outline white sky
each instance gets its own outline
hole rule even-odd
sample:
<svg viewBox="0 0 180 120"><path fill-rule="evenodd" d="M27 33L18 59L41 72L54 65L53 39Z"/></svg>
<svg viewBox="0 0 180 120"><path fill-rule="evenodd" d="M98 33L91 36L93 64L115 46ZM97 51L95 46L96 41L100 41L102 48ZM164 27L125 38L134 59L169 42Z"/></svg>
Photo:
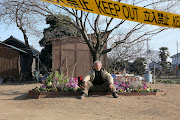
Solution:
<svg viewBox="0 0 180 120"><path fill-rule="evenodd" d="M24 42L23 34L22 33L15 25L11 25L11 27L7 27L6 25L1 25L0 30L0 41L3 41L10 37L11 35L20 40ZM40 39L35 38L37 37L32 36L28 36L29 42L29 44L35 48L40 51L42 49L39 45L39 43L38 43ZM43 32L43 29L42 30Z"/></svg>
<svg viewBox="0 0 180 120"><path fill-rule="evenodd" d="M179 42L179 50L178 52L180 52L180 29L176 29L174 28L165 32L163 32L154 37L153 37L151 41L149 41L149 45L150 49L159 51L159 48L162 47L167 47L169 48L170 56L171 56L177 53L177 41ZM23 35L21 31L16 27L14 26L15 27L5 28L7 27L2 25L0 29L0 41L3 41L11 36L11 35L23 41L24 39L23 40ZM41 49L38 42L39 40L36 38L30 36L29 39L30 45L31 45L36 48L36 49L41 50ZM168 60L169 61L171 61L170 57Z"/></svg>
<svg viewBox="0 0 180 120"><path fill-rule="evenodd" d="M162 47L167 47L169 48L170 56L171 56L177 53L177 42L179 43L178 48L179 49L178 52L180 52L180 29L176 29L174 28L171 30L169 30L165 32L159 33L157 36L153 37L153 38L149 43L150 50L151 49L159 51L159 48ZM172 61L172 59L170 58L168 58L168 61Z"/></svg>

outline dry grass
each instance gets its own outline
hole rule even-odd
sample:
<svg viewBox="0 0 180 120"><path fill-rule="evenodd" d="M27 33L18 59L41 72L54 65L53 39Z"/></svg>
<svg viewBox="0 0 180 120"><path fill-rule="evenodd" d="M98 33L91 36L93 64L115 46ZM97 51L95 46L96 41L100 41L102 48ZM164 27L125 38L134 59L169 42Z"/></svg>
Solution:
<svg viewBox="0 0 180 120"><path fill-rule="evenodd" d="M8 85L3 83L0 87L0 106L1 110L0 115L0 120L37 120L41 119L46 120L85 120L83 119L90 120L139 120L179 120L180 116L180 85L176 84L155 84L147 85L155 88L159 88L165 91L168 94L164 96L120 96L119 98L115 99L110 96L102 96L90 97L80 100L75 97L67 97L51 98L35 99L31 99L27 98L27 94L29 90L41 84L15 84L17 85L10 84Z"/></svg>

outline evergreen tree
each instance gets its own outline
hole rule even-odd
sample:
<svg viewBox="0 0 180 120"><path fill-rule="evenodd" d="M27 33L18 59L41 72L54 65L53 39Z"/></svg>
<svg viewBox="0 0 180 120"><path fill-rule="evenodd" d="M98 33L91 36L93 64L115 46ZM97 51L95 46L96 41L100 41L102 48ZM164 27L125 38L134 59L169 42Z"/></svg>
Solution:
<svg viewBox="0 0 180 120"><path fill-rule="evenodd" d="M79 35L79 33L78 31L74 26L67 22L63 21L61 21L58 19L57 18L56 15L54 15L50 15L46 17L46 23L50 25L48 28L44 29L44 33L43 31L44 36L39 42L40 45L44 47L41 51L40 55L40 59L43 64L45 65L48 70L51 70L52 66L52 45L51 41L48 41L48 39L60 38L63 37L68 36L72 36ZM62 19L65 19L70 20L70 17L63 15L59 14L58 17L62 17Z"/></svg>
<svg viewBox="0 0 180 120"><path fill-rule="evenodd" d="M130 72L134 72L135 74L142 75L144 73L145 69L145 59L143 58L138 58L130 65L129 70L130 68Z"/></svg>

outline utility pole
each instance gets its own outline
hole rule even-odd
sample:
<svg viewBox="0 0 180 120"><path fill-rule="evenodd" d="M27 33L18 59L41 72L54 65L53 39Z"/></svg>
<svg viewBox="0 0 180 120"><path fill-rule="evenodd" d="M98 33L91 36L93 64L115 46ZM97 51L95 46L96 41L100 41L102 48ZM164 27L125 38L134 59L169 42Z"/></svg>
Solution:
<svg viewBox="0 0 180 120"><path fill-rule="evenodd" d="M39 66L40 68L39 62L40 64L39 58L39 54L37 54L38 61L38 65L37 68L38 66L36 73L37 84L38 82L39 84L39 72L40 74Z"/></svg>
<svg viewBox="0 0 180 120"><path fill-rule="evenodd" d="M149 48L148 41L150 39L147 39L147 70L148 74L150 74L149 65L149 54L148 56L149 52Z"/></svg>
<svg viewBox="0 0 180 120"><path fill-rule="evenodd" d="M176 68L176 79L178 76L178 72L179 68L178 61L178 40L177 43L177 55Z"/></svg>
<svg viewBox="0 0 180 120"><path fill-rule="evenodd" d="M149 52L149 48L148 41L150 39L147 39L147 74L144 75L146 83L147 82L152 83L152 74L150 73L149 64L149 54L148 56Z"/></svg>
<svg viewBox="0 0 180 120"><path fill-rule="evenodd" d="M155 74L156 76L155 71L155 65L152 67L154 67L154 83L153 81L154 85L156 80L155 79L156 78Z"/></svg>

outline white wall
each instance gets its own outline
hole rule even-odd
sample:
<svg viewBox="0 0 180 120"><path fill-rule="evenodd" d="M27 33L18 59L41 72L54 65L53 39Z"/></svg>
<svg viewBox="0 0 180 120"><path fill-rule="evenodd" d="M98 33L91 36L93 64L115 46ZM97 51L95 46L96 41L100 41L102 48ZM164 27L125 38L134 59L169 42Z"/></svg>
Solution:
<svg viewBox="0 0 180 120"><path fill-rule="evenodd" d="M173 57L172 60L172 64L177 64L177 57ZM178 64L180 64L180 56L178 56Z"/></svg>

